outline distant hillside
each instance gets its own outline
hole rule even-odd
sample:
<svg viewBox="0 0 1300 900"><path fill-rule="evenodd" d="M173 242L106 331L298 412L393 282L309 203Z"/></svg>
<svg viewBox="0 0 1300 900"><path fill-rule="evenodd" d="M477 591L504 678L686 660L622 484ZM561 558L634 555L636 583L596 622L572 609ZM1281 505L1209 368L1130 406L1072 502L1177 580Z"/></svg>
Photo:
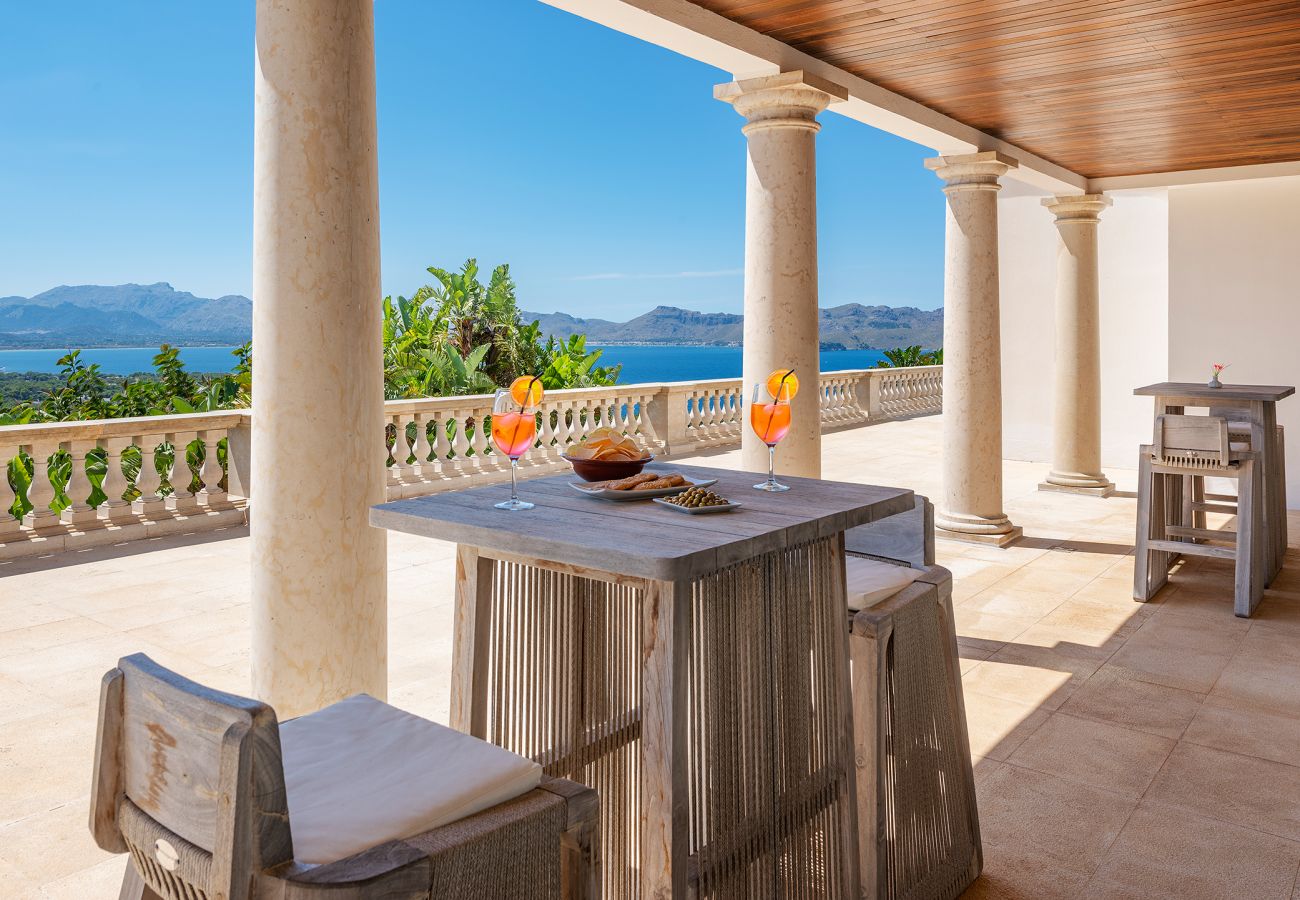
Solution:
<svg viewBox="0 0 1300 900"><path fill-rule="evenodd" d="M135 345L153 346L164 342L187 345L226 345L243 343L251 337L251 300L235 294L209 300L173 288L169 283L148 284L61 286L31 297L0 297L0 349L128 346Z"/></svg>
<svg viewBox="0 0 1300 900"><path fill-rule="evenodd" d="M198 297L161 282L155 284L61 286L29 298L0 297L0 349L135 346L155 346L164 342L187 346L240 344L251 337L251 300L235 294L212 299ZM743 335L741 315L700 312L661 305L626 322L580 318L564 313L522 313L525 320L539 319L543 333L564 337L584 332L592 343L740 345ZM820 310L820 337L822 348L885 349L916 344L931 349L941 346L943 311L905 307L867 306L856 303Z"/></svg>
<svg viewBox="0 0 1300 900"><path fill-rule="evenodd" d="M584 332L592 343L740 345L743 335L743 317L735 314L705 313L665 306L661 306L623 323L599 319L582 319L563 313L521 313L526 321L539 320L543 333L564 337ZM887 349L918 344L929 350L942 346L943 310L922 310L911 307L867 306L853 303L820 310L820 344L825 349Z"/></svg>

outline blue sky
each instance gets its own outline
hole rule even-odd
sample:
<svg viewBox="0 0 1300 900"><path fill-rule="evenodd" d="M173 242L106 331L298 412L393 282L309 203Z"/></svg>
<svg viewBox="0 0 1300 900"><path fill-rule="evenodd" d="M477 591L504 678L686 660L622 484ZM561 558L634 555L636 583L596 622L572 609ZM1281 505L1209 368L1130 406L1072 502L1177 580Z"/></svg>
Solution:
<svg viewBox="0 0 1300 900"><path fill-rule="evenodd" d="M710 311L739 311L742 304L744 148L740 116L710 93L728 74L530 0L379 0L376 7L383 276L385 292L408 294L426 281L428 264L452 267L475 255L483 267L511 262L525 309L622 319L662 303ZM253 2L78 1L59 4L5 2L0 24L0 295L29 295L58 284L166 281L202 296L251 292ZM855 302L932 307L941 305L943 202L938 180L922 167L926 149L827 112L818 141L821 304Z"/></svg>

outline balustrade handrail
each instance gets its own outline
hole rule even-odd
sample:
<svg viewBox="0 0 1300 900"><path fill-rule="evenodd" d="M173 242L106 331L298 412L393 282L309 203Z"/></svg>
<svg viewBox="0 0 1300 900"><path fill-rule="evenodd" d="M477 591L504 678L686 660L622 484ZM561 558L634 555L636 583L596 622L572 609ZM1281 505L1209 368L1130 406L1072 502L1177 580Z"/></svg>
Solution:
<svg viewBox="0 0 1300 900"><path fill-rule="evenodd" d="M115 437L122 437L233 428L238 427L251 418L252 409L235 409L204 412L91 420L77 420L0 426L0 445L7 446Z"/></svg>
<svg viewBox="0 0 1300 900"><path fill-rule="evenodd" d="M246 504L251 493L250 450L255 408L183 414L0 426L0 466L9 467L19 457L26 486L0 483L0 559L179 531L201 530L246 521ZM522 464L526 472L545 472L566 466L560 454L596 427L610 424L631 435L661 456L678 456L702 449L736 446L744 430L742 379L722 379L642 383L548 391L539 411L537 442ZM376 438L376 452L385 454L389 497L412 496L508 478L509 464L492 446L482 421L493 410L494 394L385 400L383 435ZM942 404L942 366L823 371L817 387L822 428L849 427L877 420L938 412Z"/></svg>

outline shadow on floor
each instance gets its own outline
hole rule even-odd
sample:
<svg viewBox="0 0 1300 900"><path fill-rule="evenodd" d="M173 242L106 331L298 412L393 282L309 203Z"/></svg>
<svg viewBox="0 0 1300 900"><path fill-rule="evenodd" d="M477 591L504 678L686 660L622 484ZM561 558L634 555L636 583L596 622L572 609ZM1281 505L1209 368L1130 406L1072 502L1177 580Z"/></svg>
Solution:
<svg viewBox="0 0 1300 900"><path fill-rule="evenodd" d="M197 532L167 535L77 550L67 550L43 556L31 556L0 562L0 577L36 569L47 570L75 566L88 563L135 556L167 549L201 545L246 537L250 534L248 525L232 525L227 527Z"/></svg>

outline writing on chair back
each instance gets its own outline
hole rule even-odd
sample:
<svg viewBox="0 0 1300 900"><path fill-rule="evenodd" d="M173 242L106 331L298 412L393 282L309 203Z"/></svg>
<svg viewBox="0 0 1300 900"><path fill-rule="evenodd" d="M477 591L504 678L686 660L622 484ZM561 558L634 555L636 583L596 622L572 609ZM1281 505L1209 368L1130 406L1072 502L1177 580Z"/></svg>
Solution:
<svg viewBox="0 0 1300 900"><path fill-rule="evenodd" d="M92 831L100 847L115 852L129 851L148 887L164 898L201 898L205 900L243 900L249 896L256 873L292 859L278 724L273 710L266 704L206 688L161 667L142 654L125 657L103 680L91 817Z"/></svg>
<svg viewBox="0 0 1300 900"><path fill-rule="evenodd" d="M1161 464L1192 469L1211 469L1228 467L1231 463L1229 431L1227 419L1218 417L1165 414L1156 417L1152 457Z"/></svg>

